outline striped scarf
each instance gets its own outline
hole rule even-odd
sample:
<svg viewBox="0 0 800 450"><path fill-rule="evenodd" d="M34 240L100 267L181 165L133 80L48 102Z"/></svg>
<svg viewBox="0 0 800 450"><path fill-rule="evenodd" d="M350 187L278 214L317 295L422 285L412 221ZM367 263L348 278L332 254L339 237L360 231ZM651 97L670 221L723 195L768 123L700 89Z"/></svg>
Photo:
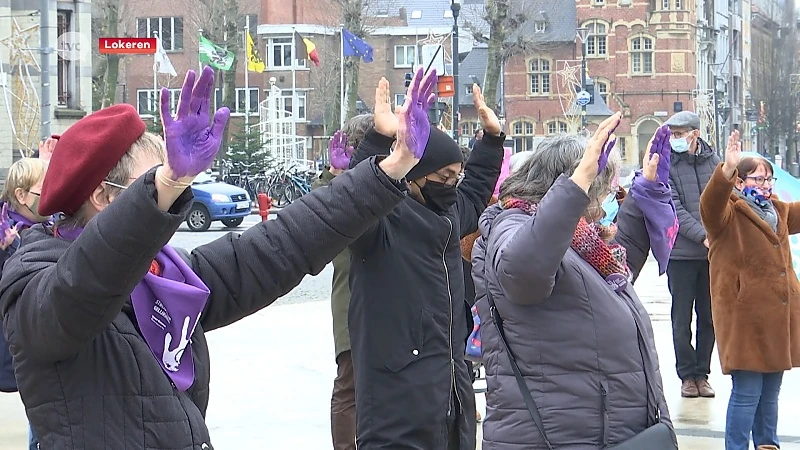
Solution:
<svg viewBox="0 0 800 450"><path fill-rule="evenodd" d="M612 244L608 243L614 235L616 225L605 227L595 223L590 224L582 216L574 232L571 247L580 257L594 268L614 290L618 292L624 289L630 280L632 275L626 263L626 249L618 244ZM520 209L532 216L536 213L538 205L518 198L507 198L502 201L502 209Z"/></svg>

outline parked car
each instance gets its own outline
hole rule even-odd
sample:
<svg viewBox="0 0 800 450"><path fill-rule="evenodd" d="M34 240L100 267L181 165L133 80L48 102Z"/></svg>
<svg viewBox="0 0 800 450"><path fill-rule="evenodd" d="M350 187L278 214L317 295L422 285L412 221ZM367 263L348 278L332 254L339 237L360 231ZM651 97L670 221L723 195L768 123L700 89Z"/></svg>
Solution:
<svg viewBox="0 0 800 450"><path fill-rule="evenodd" d="M207 231L213 221L221 221L226 227L233 228L238 227L251 212L251 199L244 189L226 183L218 182L209 173L200 173L192 183L192 189L194 196L194 202L186 221L190 231Z"/></svg>

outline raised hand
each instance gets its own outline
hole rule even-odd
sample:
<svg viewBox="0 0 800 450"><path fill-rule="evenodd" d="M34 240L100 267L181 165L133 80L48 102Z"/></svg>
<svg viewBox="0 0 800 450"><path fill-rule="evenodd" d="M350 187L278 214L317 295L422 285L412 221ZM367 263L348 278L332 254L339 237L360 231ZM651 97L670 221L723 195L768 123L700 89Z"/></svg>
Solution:
<svg viewBox="0 0 800 450"><path fill-rule="evenodd" d="M645 169L651 160L650 155L658 155L657 164L657 169L655 173L656 178L650 181L657 181L669 186L669 172L671 156L670 137L669 127L663 124L654 134L648 145L648 150L643 163ZM645 178L649 179L645 173Z"/></svg>
<svg viewBox="0 0 800 450"><path fill-rule="evenodd" d="M39 147L39 159L40 159L46 162L49 162L53 154L56 144L59 141L55 138L51 137L45 140L40 142Z"/></svg>
<svg viewBox="0 0 800 450"><path fill-rule="evenodd" d="M386 78L381 78L376 90L374 114L375 130L382 135L389 137L395 137L397 133L398 123L398 117L392 112L391 101L391 96L390 85Z"/></svg>
<svg viewBox="0 0 800 450"><path fill-rule="evenodd" d="M341 131L337 131L329 143L328 147L330 164L333 169L342 170L349 168L350 159L354 151L353 146L347 146L347 134Z"/></svg>
<svg viewBox="0 0 800 450"><path fill-rule="evenodd" d="M230 113L229 109L224 107L216 111L213 121L213 125L209 126L211 97L214 87L214 71L207 65L196 83L197 74L192 70L188 71L182 88L175 119L170 112L170 94L168 88L161 88L161 117L164 129L167 157L166 169L169 177L176 181L182 178L193 178L211 167L220 148L223 135Z"/></svg>
<svg viewBox="0 0 800 450"><path fill-rule="evenodd" d="M8 214L7 203L4 203L0 212L0 249L4 250L14 242L18 235L16 227L11 225L11 220Z"/></svg>
<svg viewBox="0 0 800 450"><path fill-rule="evenodd" d="M740 133L737 129L731 134L728 140L726 150L725 161L723 165L723 171L728 178L732 177L741 159L741 152Z"/></svg>
<svg viewBox="0 0 800 450"><path fill-rule="evenodd" d="M424 149L430 136L430 126L428 113L436 97L432 92L437 80L436 70L432 68L426 76L421 66L415 74L406 94L404 105L395 112L398 119L398 141L403 140L408 150L412 152L416 159L420 159L424 153ZM401 139L401 129L404 133Z"/></svg>
<svg viewBox="0 0 800 450"><path fill-rule="evenodd" d="M477 84L473 84L473 103L478 115L481 125L486 133L496 136L501 136L502 130L500 122L494 111L486 105L484 97L480 88Z"/></svg>
<svg viewBox="0 0 800 450"><path fill-rule="evenodd" d="M582 159L575 171L571 177L572 180L587 192L592 183L596 178L605 168L607 164L609 155L613 148L614 140L612 137L614 131L620 123L621 117L621 113L616 113L603 121L590 139Z"/></svg>
<svg viewBox="0 0 800 450"><path fill-rule="evenodd" d="M660 154L655 152L646 152L644 157L642 174L646 180L653 182L658 181L658 173L659 165L661 158Z"/></svg>

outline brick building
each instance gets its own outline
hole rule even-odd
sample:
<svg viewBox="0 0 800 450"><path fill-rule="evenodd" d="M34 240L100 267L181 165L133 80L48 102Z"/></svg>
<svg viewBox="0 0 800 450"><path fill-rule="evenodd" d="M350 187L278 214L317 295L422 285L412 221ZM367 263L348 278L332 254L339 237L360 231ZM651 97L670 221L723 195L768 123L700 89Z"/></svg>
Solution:
<svg viewBox="0 0 800 450"><path fill-rule="evenodd" d="M628 165L639 165L649 139L657 128L675 111L692 109L692 93L696 86L696 61L694 56L697 46L693 25L695 18L681 0L663 0L647 2L632 0L577 0L568 7L544 0L533 0L529 10L537 11L525 26L533 26L533 33L540 33L543 50L510 58L504 70L505 108L509 135L524 149L529 149L538 137L577 129L576 121L565 120L565 112L574 112L575 105L562 105L559 95L568 85L563 74L577 69L580 81L581 42L577 37L577 28L588 27L589 35L586 42L588 77L593 81L596 94L614 111L623 111L623 120L617 131L620 148ZM590 130L603 116L594 116L588 107L587 117Z"/></svg>

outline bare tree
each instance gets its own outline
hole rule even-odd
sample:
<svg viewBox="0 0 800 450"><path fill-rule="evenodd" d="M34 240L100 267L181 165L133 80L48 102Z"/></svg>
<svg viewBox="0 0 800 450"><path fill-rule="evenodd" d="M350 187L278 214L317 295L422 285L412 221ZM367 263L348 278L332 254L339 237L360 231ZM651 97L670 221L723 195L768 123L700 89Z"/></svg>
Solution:
<svg viewBox="0 0 800 450"><path fill-rule="evenodd" d="M798 55L798 45L797 32L794 26L794 8L787 8L784 18L784 23L779 35L775 42L773 60L776 66L771 72L770 84L771 88L767 102L768 137L771 145L770 154L774 155L780 147L781 140L785 143L786 153L785 161L788 166L794 159L794 153L797 136L796 125L800 108L800 94L792 84L792 75L797 74L800 67L795 58L786 55Z"/></svg>
<svg viewBox="0 0 800 450"><path fill-rule="evenodd" d="M564 44L550 42L551 32L538 33L526 32L526 28L530 27L531 15L539 12L540 8L536 7L537 0L486 0L485 7L482 17L478 14L474 17L464 17L464 24L476 42L488 45L488 56L486 78L483 91L487 105L495 109L499 106L500 100L497 89L504 65L512 56L528 54L535 51L546 52Z"/></svg>
<svg viewBox="0 0 800 450"><path fill-rule="evenodd" d="M322 63L311 71L311 78L310 83L314 90L314 109L322 111L323 121L326 134L332 134L334 130L339 129L341 108L341 52L340 45L336 39L327 39L315 44L318 54Z"/></svg>
<svg viewBox="0 0 800 450"><path fill-rule="evenodd" d="M130 36L124 25L120 23L120 17L124 17L124 7L120 0L95 0L92 4L91 30L93 47L93 65L92 78L93 100L93 110L98 110L116 103L116 94L119 75L120 62L123 56L116 54L99 54L98 37L110 36L119 37Z"/></svg>

